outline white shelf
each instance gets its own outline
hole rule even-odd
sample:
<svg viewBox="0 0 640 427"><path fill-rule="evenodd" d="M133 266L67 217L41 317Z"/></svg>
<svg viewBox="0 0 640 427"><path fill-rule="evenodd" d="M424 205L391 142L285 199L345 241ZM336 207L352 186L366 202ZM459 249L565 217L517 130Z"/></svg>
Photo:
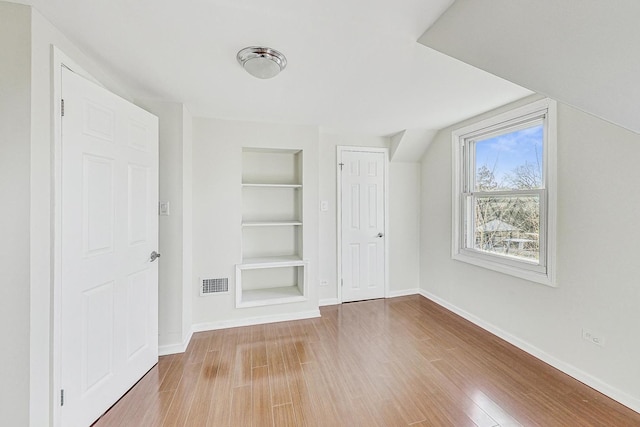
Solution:
<svg viewBox="0 0 640 427"><path fill-rule="evenodd" d="M298 226L302 225L302 222L297 220L285 220L281 221L248 221L242 222L242 227L263 227L284 226Z"/></svg>
<svg viewBox="0 0 640 427"><path fill-rule="evenodd" d="M295 266L299 266L304 265L304 261L298 256L276 256L274 257L264 257L248 258L244 259L241 265L240 269L261 268L282 267Z"/></svg>
<svg viewBox="0 0 640 427"><path fill-rule="evenodd" d="M236 307L241 308L293 303L307 300L307 284L308 263L302 259L304 253L302 239L303 191L302 162L303 154L301 150L279 149L261 149L243 148L242 181L241 182L243 207L242 228L243 262L236 265Z"/></svg>
<svg viewBox="0 0 640 427"><path fill-rule="evenodd" d="M302 188L302 184L278 184L258 183L242 183L242 187L268 188Z"/></svg>
<svg viewBox="0 0 640 427"><path fill-rule="evenodd" d="M307 297L304 297L297 286L286 286L284 287L275 287L262 289L248 290L243 290L242 293L241 301L238 302L237 307L251 307L278 304L306 301Z"/></svg>

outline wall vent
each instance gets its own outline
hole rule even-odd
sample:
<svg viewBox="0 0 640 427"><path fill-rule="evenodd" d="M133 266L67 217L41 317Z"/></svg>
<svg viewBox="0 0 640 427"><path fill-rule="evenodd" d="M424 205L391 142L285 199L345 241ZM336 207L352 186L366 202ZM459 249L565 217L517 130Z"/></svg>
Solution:
<svg viewBox="0 0 640 427"><path fill-rule="evenodd" d="M205 295L220 293L227 293L229 289L228 286L228 278L201 278L200 296Z"/></svg>

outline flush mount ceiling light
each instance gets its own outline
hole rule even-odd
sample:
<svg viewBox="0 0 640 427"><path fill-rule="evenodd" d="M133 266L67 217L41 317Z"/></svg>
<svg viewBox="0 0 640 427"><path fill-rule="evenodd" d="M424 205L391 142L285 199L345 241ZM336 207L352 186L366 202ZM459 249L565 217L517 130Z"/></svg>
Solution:
<svg viewBox="0 0 640 427"><path fill-rule="evenodd" d="M249 74L261 79L268 79L274 77L287 66L287 61L284 55L276 50L266 47L248 47L239 51L237 55L237 60Z"/></svg>

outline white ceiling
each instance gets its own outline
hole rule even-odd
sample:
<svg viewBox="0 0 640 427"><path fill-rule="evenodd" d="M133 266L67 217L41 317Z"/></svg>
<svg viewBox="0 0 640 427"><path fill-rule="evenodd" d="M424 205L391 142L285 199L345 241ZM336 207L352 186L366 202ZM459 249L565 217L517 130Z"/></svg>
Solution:
<svg viewBox="0 0 640 427"><path fill-rule="evenodd" d="M195 116L284 123L319 125L325 129L379 135L389 135L405 129L437 129L530 94L527 90L419 44L415 40L452 4L452 0L218 0L20 0L35 7L82 50L126 84L134 98L183 102ZM250 45L265 45L281 51L288 57L288 67L272 80L259 80L244 72L234 57L238 50Z"/></svg>
<svg viewBox="0 0 640 427"><path fill-rule="evenodd" d="M481 68L636 132L640 133L640 2L636 0L603 1L599 0L528 0L524 1L502 0L459 0L419 39L422 43Z"/></svg>

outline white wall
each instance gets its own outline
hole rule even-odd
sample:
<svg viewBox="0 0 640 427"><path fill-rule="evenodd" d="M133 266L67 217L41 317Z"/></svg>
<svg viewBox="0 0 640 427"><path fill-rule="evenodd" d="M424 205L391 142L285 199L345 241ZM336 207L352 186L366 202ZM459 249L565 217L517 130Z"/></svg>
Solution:
<svg viewBox="0 0 640 427"><path fill-rule="evenodd" d="M389 201L390 205L389 232L389 247L390 289L393 294L400 294L417 289L419 282L419 235L417 231L419 227L419 163L391 162L389 170ZM364 135L331 133L323 132L320 136L320 166L319 170L320 188L320 200L329 202L329 210L320 214L319 240L320 244L320 281L326 281L328 285L319 288L320 304L337 304L337 184L336 180L337 160L337 146L390 147L390 138Z"/></svg>
<svg viewBox="0 0 640 427"><path fill-rule="evenodd" d="M467 121L440 132L425 154L422 164L421 287L424 292L522 347L640 412L640 341L638 337L640 289L640 265L637 259L637 243L640 239L638 220L640 193L637 189L640 176L637 160L640 156L640 136L563 104L558 104L558 240L557 254L558 288L552 288L456 261L451 260L451 129L472 122ZM605 345L601 348L580 338L582 328L588 328L604 337Z"/></svg>
<svg viewBox="0 0 640 427"><path fill-rule="evenodd" d="M186 341L190 337L191 323L191 307L192 301L190 289L191 285L192 244L191 235L192 208L191 191L192 138L191 129L192 117L183 104L178 103L143 100L139 104L159 117L159 200L170 202L170 216L159 216L159 251L161 255L159 267L159 347L160 355L184 351Z"/></svg>
<svg viewBox="0 0 640 427"><path fill-rule="evenodd" d="M191 293L193 300L193 319L195 330L202 330L240 324L258 318L270 318L281 315L307 315L313 312L317 313L318 301L317 284L318 266L318 131L316 127L304 126L280 125L195 118L193 122L193 250L193 273ZM241 263L241 241L242 195L241 184L242 162L242 147L289 148L303 149L304 197L304 258L310 260L308 277L309 301L271 306L235 309L235 265ZM198 283L200 277L209 278L229 278L230 293L200 297Z"/></svg>
<svg viewBox="0 0 640 427"><path fill-rule="evenodd" d="M389 257L390 279L390 296L414 293L419 288L420 280L419 276L420 270L420 182L421 164L417 162L392 162L390 163L389 192Z"/></svg>
<svg viewBox="0 0 640 427"><path fill-rule="evenodd" d="M30 316L30 220L30 123L31 91L30 87L31 61L29 54L31 41L30 8L23 6L0 2L0 51L2 55L0 66L0 195L5 204L0 221L0 234L4 243L0 246L0 334L3 343L0 355L0 376L2 383L0 390L0 417L5 425L25 426L29 424Z"/></svg>

